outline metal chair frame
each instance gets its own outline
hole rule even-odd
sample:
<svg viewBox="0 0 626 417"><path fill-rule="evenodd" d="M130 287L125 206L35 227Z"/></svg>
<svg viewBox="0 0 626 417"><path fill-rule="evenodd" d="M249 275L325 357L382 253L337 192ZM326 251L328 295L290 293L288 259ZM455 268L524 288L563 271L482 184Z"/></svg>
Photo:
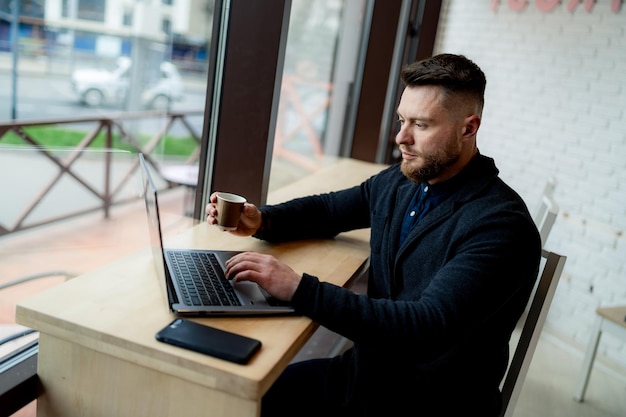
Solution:
<svg viewBox="0 0 626 417"><path fill-rule="evenodd" d="M501 417L508 417L512 416L533 356L555 292L566 261L566 256L542 249L542 257L545 261L535 292L530 302L528 313L521 318L523 324L521 334L510 363L502 387L502 406Z"/></svg>

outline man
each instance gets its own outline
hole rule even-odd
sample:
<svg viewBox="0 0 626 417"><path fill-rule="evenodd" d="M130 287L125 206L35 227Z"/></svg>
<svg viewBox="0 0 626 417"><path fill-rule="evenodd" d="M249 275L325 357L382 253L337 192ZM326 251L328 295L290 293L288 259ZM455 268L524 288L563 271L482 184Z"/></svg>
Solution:
<svg viewBox="0 0 626 417"><path fill-rule="evenodd" d="M353 188L334 193L298 199L274 206L245 205L237 234L273 241L329 237L357 228L371 228L371 253L367 295L360 295L305 274L301 276L271 256L255 253L238 254L228 262L227 277L239 281L252 280L275 296L291 302L297 312L352 340L355 346L339 357L312 360L290 365L263 398L262 416L385 416L404 415L427 416L497 416L501 408L499 386L507 366L509 338L529 298L538 270L541 248L540 237L522 199L500 179L494 161L478 152L476 137L481 121L486 81L481 69L462 55L441 54L404 67L401 76L406 86L397 109L399 129L396 139L403 160ZM215 224L215 196L207 207L208 223Z"/></svg>

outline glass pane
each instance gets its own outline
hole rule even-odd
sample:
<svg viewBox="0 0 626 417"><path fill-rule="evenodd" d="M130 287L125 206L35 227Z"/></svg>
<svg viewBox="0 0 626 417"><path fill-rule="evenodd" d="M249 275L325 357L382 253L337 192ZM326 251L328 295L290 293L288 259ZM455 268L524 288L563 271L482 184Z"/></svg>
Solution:
<svg viewBox="0 0 626 417"><path fill-rule="evenodd" d="M0 135L0 327L0 340L15 330L15 305L41 291L147 247L149 240L143 200L139 196L137 152L147 154L156 172L162 196L166 238L192 225L194 221L188 216L197 179L197 160L203 123L214 1L74 0L45 1L19 1L19 22L12 19L12 1L0 2L0 75Z"/></svg>
<svg viewBox="0 0 626 417"><path fill-rule="evenodd" d="M293 0L292 4L276 130L270 182L270 190L284 185L318 169L334 159L340 154L342 134L351 84L354 80L367 0Z"/></svg>
<svg viewBox="0 0 626 417"><path fill-rule="evenodd" d="M176 111L203 110L208 67L207 54L211 31L214 0L202 2L159 2L108 0L67 0L51 3L45 9L39 1L19 2L20 24L14 25L12 21L12 0L4 0L0 5L5 17L0 20L0 45L3 63L0 74L4 86L0 108L0 119L45 119L59 117L89 116L119 111L170 110ZM117 9L121 13L106 13ZM195 126L203 126L200 120ZM39 14L36 19L30 17Z"/></svg>

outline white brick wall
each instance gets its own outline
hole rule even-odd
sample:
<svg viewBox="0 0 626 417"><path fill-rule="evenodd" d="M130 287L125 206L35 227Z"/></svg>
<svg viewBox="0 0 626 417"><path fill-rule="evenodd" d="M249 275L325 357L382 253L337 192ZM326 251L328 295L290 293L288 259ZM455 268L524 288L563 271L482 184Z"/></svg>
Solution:
<svg viewBox="0 0 626 417"><path fill-rule="evenodd" d="M589 13L581 4L571 13L563 1L550 12L541 12L534 0L529 0L526 9L518 13L510 9L506 0L499 1L497 11L492 10L492 1L447 0L443 6L436 52L460 53L475 61L485 71L487 78L486 106L478 141L480 152L495 158L503 178L523 196L532 212L536 206L549 176L557 180L555 196L561 210L547 243L546 248L568 256L563 277L557 290L546 324L578 347L586 347L597 307L626 303L626 4L616 13L611 10L612 0L598 0ZM626 345L608 335L602 341L599 354L626 367Z"/></svg>

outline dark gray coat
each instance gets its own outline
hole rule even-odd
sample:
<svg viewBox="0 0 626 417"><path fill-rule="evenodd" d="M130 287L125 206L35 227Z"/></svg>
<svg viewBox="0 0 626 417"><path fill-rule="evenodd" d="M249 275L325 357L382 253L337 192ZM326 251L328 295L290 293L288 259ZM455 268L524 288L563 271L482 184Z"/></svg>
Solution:
<svg viewBox="0 0 626 417"><path fill-rule="evenodd" d="M407 179L396 164L355 187L343 191L299 199L279 205L263 207L264 227L258 237L272 241L327 237L352 229L371 227L371 263L367 297L326 283L306 274L291 301L297 312L354 341L355 347L337 360L338 378L345 377L346 415L389 415L415 407L415 415L495 415L499 407L499 386L507 365L509 338L527 302L537 275L541 250L539 234L523 200L498 177L498 171L492 159L478 154L460 174L462 179L456 191L418 223L400 248L398 242L402 220L417 185Z"/></svg>

